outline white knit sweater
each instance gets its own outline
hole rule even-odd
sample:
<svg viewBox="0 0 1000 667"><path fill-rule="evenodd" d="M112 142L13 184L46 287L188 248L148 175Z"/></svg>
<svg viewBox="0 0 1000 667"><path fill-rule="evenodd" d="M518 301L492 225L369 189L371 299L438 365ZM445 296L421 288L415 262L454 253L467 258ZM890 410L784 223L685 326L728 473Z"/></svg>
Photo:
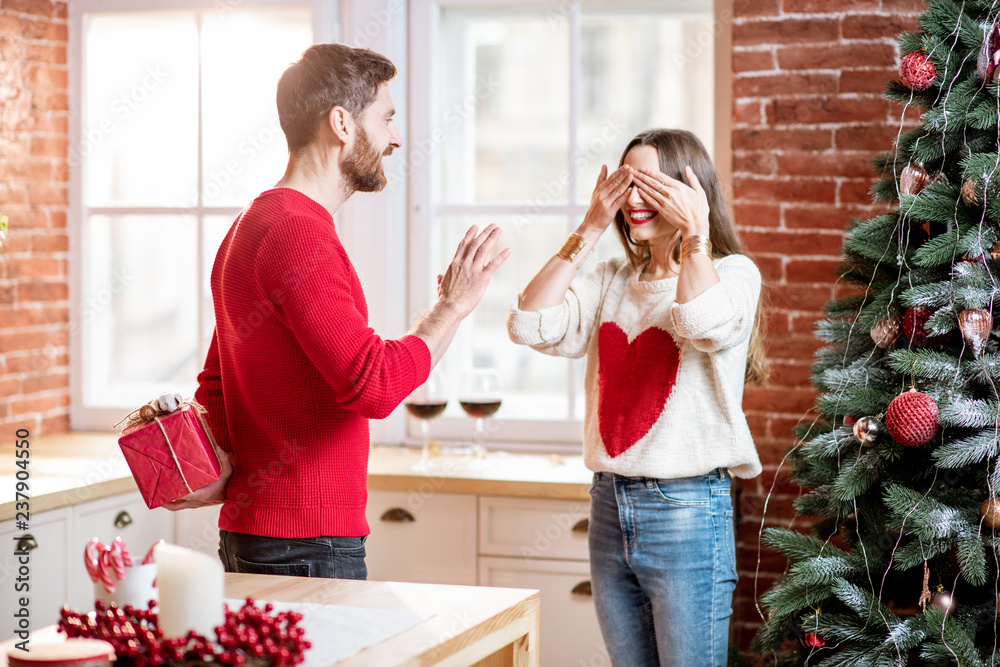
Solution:
<svg viewBox="0 0 1000 667"><path fill-rule="evenodd" d="M587 354L584 456L588 469L625 475L669 479L703 475L721 466L737 477L753 478L762 470L741 405L749 340L761 287L761 274L750 259L742 255L732 255L713 261L721 281L685 304L675 304L677 278L639 282L639 271L631 269L623 257L599 264L594 271L574 280L562 304L537 311L521 311L516 301L511 307L507 326L511 340L548 354L576 358Z"/></svg>

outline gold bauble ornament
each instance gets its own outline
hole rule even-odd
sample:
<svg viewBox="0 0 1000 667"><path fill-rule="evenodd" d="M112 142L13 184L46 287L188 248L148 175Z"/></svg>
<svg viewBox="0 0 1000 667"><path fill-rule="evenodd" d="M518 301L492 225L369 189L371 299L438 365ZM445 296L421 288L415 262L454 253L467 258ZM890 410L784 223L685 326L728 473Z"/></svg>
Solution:
<svg viewBox="0 0 1000 667"><path fill-rule="evenodd" d="M991 497L984 500L979 509L979 513L982 518L982 524L987 527L994 529L1000 527L1000 499L995 497Z"/></svg>
<svg viewBox="0 0 1000 667"><path fill-rule="evenodd" d="M978 206L980 203L978 182L974 179L970 178L970 179L965 180L961 188L961 198L964 203L970 206Z"/></svg>
<svg viewBox="0 0 1000 667"><path fill-rule="evenodd" d="M1000 262L1000 241L998 241L991 246L989 253L991 257L994 261Z"/></svg>

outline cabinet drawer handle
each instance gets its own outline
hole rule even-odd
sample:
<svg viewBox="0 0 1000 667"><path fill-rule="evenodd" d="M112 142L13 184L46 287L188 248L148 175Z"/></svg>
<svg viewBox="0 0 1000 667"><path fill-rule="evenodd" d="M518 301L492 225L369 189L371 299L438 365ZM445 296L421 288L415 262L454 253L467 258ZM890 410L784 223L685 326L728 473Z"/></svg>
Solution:
<svg viewBox="0 0 1000 667"><path fill-rule="evenodd" d="M406 523L415 521L414 517L411 513L404 509L396 507L386 510L381 517L381 521L385 522Z"/></svg>
<svg viewBox="0 0 1000 667"><path fill-rule="evenodd" d="M38 544L35 538L30 534L26 534L19 539L16 545L16 552L22 552L29 551L38 548Z"/></svg>
<svg viewBox="0 0 1000 667"><path fill-rule="evenodd" d="M577 522L572 528L572 532L576 533L580 533L587 534L589 527L589 518L584 518Z"/></svg>
<svg viewBox="0 0 1000 667"><path fill-rule="evenodd" d="M589 580L578 583L572 590L571 593L574 595L592 596L591 582Z"/></svg>
<svg viewBox="0 0 1000 667"><path fill-rule="evenodd" d="M127 511L123 510L116 516L113 523L115 527L121 529L126 527L132 524L133 520Z"/></svg>

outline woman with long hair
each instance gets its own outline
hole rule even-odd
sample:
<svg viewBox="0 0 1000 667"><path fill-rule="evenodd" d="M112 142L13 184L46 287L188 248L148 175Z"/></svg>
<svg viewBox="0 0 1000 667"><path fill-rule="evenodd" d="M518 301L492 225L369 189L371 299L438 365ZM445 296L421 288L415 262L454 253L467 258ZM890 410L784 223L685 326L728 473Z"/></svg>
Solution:
<svg viewBox="0 0 1000 667"><path fill-rule="evenodd" d="M625 147L619 167L611 173L603 166L583 223L531 281L511 307L507 329L512 340L548 354L570 357L587 356L584 461L593 474L589 536L592 587L602 634L614 666L720 667L726 665L729 621L736 578L731 476L753 478L762 470L741 405L745 381L763 380L765 371L759 324L762 281L755 263L743 253L737 231L727 211L713 165L702 143L691 132L658 129L640 133ZM578 269L606 229L614 225L626 255L597 265L592 272L574 280Z"/></svg>

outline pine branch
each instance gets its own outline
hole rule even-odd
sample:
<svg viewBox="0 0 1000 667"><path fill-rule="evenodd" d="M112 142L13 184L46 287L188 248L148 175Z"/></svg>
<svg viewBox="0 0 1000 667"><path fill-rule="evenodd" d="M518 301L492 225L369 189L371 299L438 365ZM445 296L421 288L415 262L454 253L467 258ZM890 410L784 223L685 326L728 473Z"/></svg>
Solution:
<svg viewBox="0 0 1000 667"><path fill-rule="evenodd" d="M843 464L841 473L834 482L833 489L836 499L843 501L850 501L868 491L880 477L884 471L884 461L876 450L871 449L864 451L856 460Z"/></svg>
<svg viewBox="0 0 1000 667"><path fill-rule="evenodd" d="M957 557L962 575L966 581L975 586L980 586L986 583L986 558L985 549L982 541L975 533L961 536L957 543Z"/></svg>
<svg viewBox="0 0 1000 667"><path fill-rule="evenodd" d="M933 455L938 466L942 468L959 468L978 463L997 456L1000 451L1000 443L998 443L998 435L996 430L981 432L963 439L947 442L936 450Z"/></svg>
<svg viewBox="0 0 1000 667"><path fill-rule="evenodd" d="M793 563L812 558L826 556L847 559L848 553L828 542L808 535L784 528L769 528L764 531L764 540L768 547L784 554Z"/></svg>

